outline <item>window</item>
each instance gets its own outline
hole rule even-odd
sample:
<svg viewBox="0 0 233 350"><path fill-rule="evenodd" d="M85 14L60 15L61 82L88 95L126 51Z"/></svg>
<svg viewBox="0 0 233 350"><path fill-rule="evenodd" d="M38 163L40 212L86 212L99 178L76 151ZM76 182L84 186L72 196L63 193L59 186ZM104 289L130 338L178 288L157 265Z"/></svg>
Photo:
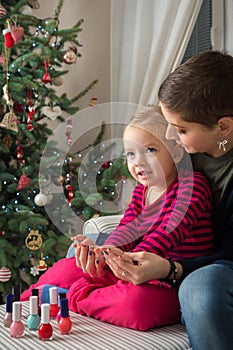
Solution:
<svg viewBox="0 0 233 350"><path fill-rule="evenodd" d="M203 0L203 3L191 36L183 58L182 63L192 56L204 51L211 50L223 50L225 45L224 44L224 0L219 1L217 0Z"/></svg>
<svg viewBox="0 0 233 350"><path fill-rule="evenodd" d="M203 3L201 7L200 12L198 16L197 21L195 25L192 33L187 47L183 58L182 63L184 62L192 56L197 54L203 51L212 50L211 39L212 16L212 0L203 0Z"/></svg>

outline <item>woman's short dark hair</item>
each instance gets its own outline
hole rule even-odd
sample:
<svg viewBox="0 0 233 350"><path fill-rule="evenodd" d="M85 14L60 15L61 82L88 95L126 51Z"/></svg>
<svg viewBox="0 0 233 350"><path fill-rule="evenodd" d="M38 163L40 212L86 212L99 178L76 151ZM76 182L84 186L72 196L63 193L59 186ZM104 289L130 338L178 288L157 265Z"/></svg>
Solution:
<svg viewBox="0 0 233 350"><path fill-rule="evenodd" d="M226 53L218 51L206 51L192 57L179 67L167 77L161 85L158 94L160 102L170 111L180 113L184 121L201 123L209 127L213 127L221 116L233 116L233 57Z"/></svg>

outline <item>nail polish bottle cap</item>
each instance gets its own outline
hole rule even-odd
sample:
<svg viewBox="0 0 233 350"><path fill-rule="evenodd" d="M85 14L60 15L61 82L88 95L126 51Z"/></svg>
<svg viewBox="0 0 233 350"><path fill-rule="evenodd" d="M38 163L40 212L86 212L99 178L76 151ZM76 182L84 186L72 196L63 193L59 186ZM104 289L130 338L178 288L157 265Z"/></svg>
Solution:
<svg viewBox="0 0 233 350"><path fill-rule="evenodd" d="M44 324L49 324L50 322L50 304L46 303L45 303L41 305L41 323Z"/></svg>
<svg viewBox="0 0 233 350"><path fill-rule="evenodd" d="M66 298L66 293L64 292L60 292L59 295L58 302L60 307L60 303L62 299Z"/></svg>
<svg viewBox="0 0 233 350"><path fill-rule="evenodd" d="M65 299L61 299L61 307L60 311L61 309L60 313L61 311L61 317L68 317L69 315L68 300L67 298L63 298Z"/></svg>
<svg viewBox="0 0 233 350"><path fill-rule="evenodd" d="M13 308L12 321L16 321L17 322L21 320L21 302L16 301L14 302L13 303Z"/></svg>
<svg viewBox="0 0 233 350"><path fill-rule="evenodd" d="M14 300L14 296L13 294L9 294L7 295L6 296L6 312L8 313L12 313L12 304Z"/></svg>
<svg viewBox="0 0 233 350"><path fill-rule="evenodd" d="M36 296L30 296L30 315L37 315L38 313L38 297Z"/></svg>
<svg viewBox="0 0 233 350"><path fill-rule="evenodd" d="M39 289L35 288L33 288L32 291L32 296L39 296Z"/></svg>
<svg viewBox="0 0 233 350"><path fill-rule="evenodd" d="M11 294L14 294L14 300L16 301L20 301L20 294L21 290L20 285L16 285L13 289L13 293Z"/></svg>
<svg viewBox="0 0 233 350"><path fill-rule="evenodd" d="M50 299L50 304L57 304L57 287L52 287L49 289Z"/></svg>

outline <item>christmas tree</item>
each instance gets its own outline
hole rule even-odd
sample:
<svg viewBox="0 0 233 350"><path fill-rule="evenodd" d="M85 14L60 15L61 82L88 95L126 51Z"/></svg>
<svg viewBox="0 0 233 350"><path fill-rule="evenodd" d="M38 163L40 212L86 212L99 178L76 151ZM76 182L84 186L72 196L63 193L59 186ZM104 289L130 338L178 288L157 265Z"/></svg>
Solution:
<svg viewBox="0 0 233 350"><path fill-rule="evenodd" d="M36 280L38 276L56 261L65 255L70 241L50 220L44 208L50 194L41 193L39 183L39 171L41 156L52 130L48 127L46 121L58 119L62 121L68 116L77 112L78 107L75 103L92 88L97 81L93 81L76 96L69 98L65 92L59 97L56 91L56 86L62 85L62 77L70 71L63 67L75 63L80 54L78 49L80 45L78 36L82 26L82 19L69 29L59 29L59 18L64 0L58 1L53 15L44 19L40 19L33 15L29 10L39 8L39 0L9 0L0 2L0 25L1 29L0 50L0 86L2 93L2 98L0 104L0 291L4 296L11 291L12 287L20 284L22 289ZM67 161L64 167L64 184L68 201L72 202L75 190L66 178L70 170L71 161ZM55 143L50 149L51 153L47 156L55 161L59 161L60 155ZM69 142L70 130L68 126L64 133ZM54 170L54 181L59 181ZM73 172L78 164L73 163Z"/></svg>

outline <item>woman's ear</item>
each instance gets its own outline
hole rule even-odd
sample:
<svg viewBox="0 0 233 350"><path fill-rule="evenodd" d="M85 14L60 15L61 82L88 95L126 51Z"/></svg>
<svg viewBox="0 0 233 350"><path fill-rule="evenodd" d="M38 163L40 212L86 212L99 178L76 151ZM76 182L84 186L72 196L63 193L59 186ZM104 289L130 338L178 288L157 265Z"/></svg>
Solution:
<svg viewBox="0 0 233 350"><path fill-rule="evenodd" d="M182 158L184 153L184 149L180 144L176 144L172 150L173 159L176 164L180 162Z"/></svg>
<svg viewBox="0 0 233 350"><path fill-rule="evenodd" d="M221 118L218 120L218 123L220 135L222 138L227 136L228 135L233 131L233 117L229 116L230 117L226 116Z"/></svg>

